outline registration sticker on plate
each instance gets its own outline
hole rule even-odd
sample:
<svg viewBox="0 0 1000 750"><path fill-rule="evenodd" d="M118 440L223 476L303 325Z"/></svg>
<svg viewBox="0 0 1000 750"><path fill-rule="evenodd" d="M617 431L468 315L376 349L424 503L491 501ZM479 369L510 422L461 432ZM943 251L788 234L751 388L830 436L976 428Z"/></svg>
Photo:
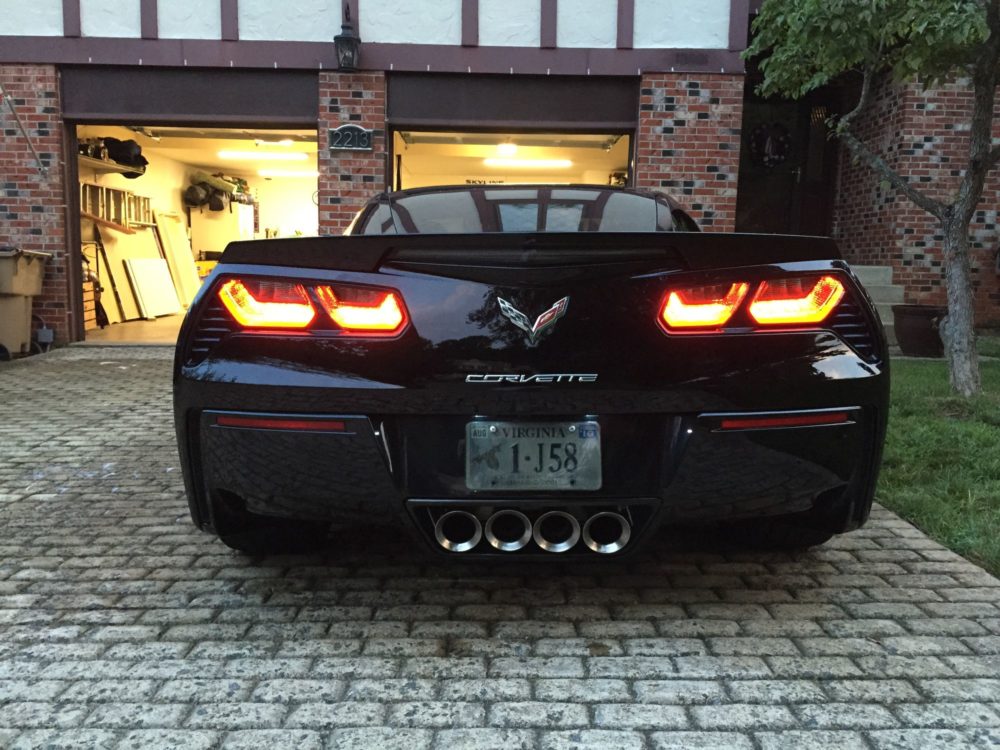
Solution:
<svg viewBox="0 0 1000 750"><path fill-rule="evenodd" d="M595 421L559 422L506 422L483 420L466 423L466 485L473 490L541 490L554 491L577 490L599 490L602 482L600 425Z"/></svg>

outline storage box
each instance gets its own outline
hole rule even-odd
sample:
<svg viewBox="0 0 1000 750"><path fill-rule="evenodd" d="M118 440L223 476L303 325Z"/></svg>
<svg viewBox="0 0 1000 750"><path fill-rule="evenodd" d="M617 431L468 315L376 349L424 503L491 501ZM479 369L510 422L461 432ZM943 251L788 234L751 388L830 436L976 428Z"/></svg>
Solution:
<svg viewBox="0 0 1000 750"><path fill-rule="evenodd" d="M12 295L14 296L0 296L0 342L8 351L12 355L26 354L30 351L32 298L28 296Z"/></svg>
<svg viewBox="0 0 1000 750"><path fill-rule="evenodd" d="M41 294L45 263L50 258L52 254L34 251L27 251L16 249L0 249L0 295L17 295L36 296Z"/></svg>

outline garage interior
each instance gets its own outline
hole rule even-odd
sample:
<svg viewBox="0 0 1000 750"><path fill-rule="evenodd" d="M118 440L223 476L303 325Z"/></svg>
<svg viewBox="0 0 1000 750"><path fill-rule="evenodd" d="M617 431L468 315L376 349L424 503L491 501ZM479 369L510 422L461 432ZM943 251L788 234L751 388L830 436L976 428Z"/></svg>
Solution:
<svg viewBox="0 0 1000 750"><path fill-rule="evenodd" d="M88 342L174 343L185 310L228 241L318 234L316 130L265 130L88 124L77 127L85 335Z"/></svg>
<svg viewBox="0 0 1000 750"><path fill-rule="evenodd" d="M264 130L87 124L77 127L85 335L88 342L174 343L185 310L229 241L318 234L316 130ZM394 187L398 189L458 184L628 184L631 147L629 134L420 131L408 129L393 131Z"/></svg>
<svg viewBox="0 0 1000 750"><path fill-rule="evenodd" d="M631 153L630 135L622 133L521 133L427 131L400 129L393 132L394 184L396 189L403 189L456 184L588 184L624 186L628 182Z"/></svg>

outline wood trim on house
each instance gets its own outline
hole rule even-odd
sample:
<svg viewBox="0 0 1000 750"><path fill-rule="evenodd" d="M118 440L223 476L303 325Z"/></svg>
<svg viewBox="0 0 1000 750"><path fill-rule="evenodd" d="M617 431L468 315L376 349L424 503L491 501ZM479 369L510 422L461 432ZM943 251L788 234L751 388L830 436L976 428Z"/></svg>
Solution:
<svg viewBox="0 0 1000 750"><path fill-rule="evenodd" d="M721 49L614 49L507 47L464 47L456 45L427 45L363 43L361 61L364 70L470 73L580 75L639 75L644 72L667 71L743 74L745 68L739 52ZM294 42L198 40L83 37L79 38L0 36L0 63L179 67L335 70L337 63L333 42ZM235 10L236 0L221 0Z"/></svg>
<svg viewBox="0 0 1000 750"><path fill-rule="evenodd" d="M238 19L239 15L238 4L238 0L220 0L221 24L221 33L222 41L237 41L239 38L239 26Z"/></svg>
<svg viewBox="0 0 1000 750"><path fill-rule="evenodd" d="M462 45L466 47L476 47L479 43L479 4L478 0L462 0Z"/></svg>
<svg viewBox="0 0 1000 750"><path fill-rule="evenodd" d="M634 40L634 13L635 11L634 0L618 0L617 11L617 37L616 45L618 49L632 49Z"/></svg>
<svg viewBox="0 0 1000 750"><path fill-rule="evenodd" d="M732 0L730 12L729 41L729 51L741 51L746 49L748 45L748 29L751 0Z"/></svg>
<svg viewBox="0 0 1000 750"><path fill-rule="evenodd" d="M557 0L541 0L540 33L540 46L545 49L557 48Z"/></svg>
<svg viewBox="0 0 1000 750"><path fill-rule="evenodd" d="M360 29L360 19L359 0L345 0L342 6L341 14L342 18L342 25L345 18L345 12L349 10L350 23L356 35L361 36Z"/></svg>
<svg viewBox="0 0 1000 750"><path fill-rule="evenodd" d="M80 0L63 0L62 4L63 18L63 37L76 38L80 37L82 33Z"/></svg>
<svg viewBox="0 0 1000 750"><path fill-rule="evenodd" d="M158 39L158 7L157 0L140 0L140 14L141 36L144 39Z"/></svg>

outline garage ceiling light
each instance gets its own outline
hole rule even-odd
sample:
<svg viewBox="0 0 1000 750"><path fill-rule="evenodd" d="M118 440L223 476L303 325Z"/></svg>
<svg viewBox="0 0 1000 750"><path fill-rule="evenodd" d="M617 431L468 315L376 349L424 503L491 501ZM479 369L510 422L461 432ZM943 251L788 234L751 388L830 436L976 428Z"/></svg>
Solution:
<svg viewBox="0 0 1000 750"><path fill-rule="evenodd" d="M291 147L295 142L290 138L285 138L278 140L273 140L259 139L259 138L254 141L256 146L272 146Z"/></svg>
<svg viewBox="0 0 1000 750"><path fill-rule="evenodd" d="M308 154L300 152L269 152L247 151L237 151L223 150L218 152L218 157L222 159L231 160L270 161L305 161L309 158Z"/></svg>
<svg viewBox="0 0 1000 750"><path fill-rule="evenodd" d="M572 161L567 159L523 159L501 158L488 158L484 160L484 164L489 167L510 168L547 169L557 169L568 168L572 166Z"/></svg>
<svg viewBox="0 0 1000 750"><path fill-rule="evenodd" d="M257 175L267 178L318 178L319 174L317 170L293 170L271 169L259 169Z"/></svg>

